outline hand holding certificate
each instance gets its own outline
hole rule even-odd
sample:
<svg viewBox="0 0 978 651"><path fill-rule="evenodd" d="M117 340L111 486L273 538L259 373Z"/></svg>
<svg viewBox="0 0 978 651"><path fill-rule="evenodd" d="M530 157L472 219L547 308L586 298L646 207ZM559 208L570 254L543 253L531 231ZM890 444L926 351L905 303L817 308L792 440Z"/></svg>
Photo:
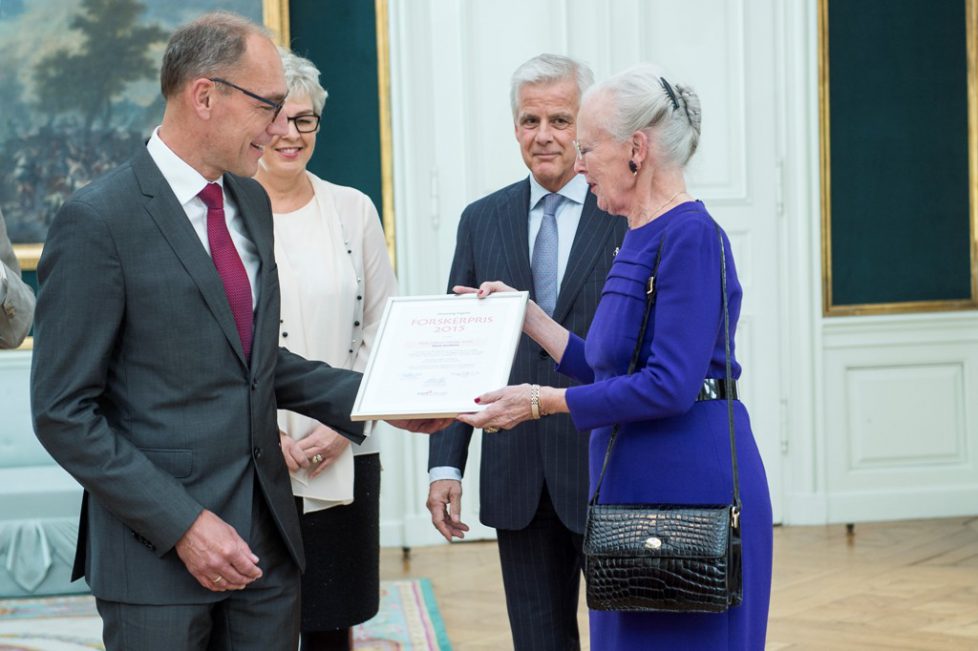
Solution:
<svg viewBox="0 0 978 651"><path fill-rule="evenodd" d="M351 416L352 420L389 420L446 418L481 409L474 401L474 397L506 385L521 332L528 292L501 292L480 300L471 294L459 296L447 295L412 297L397 297L389 299Z"/></svg>

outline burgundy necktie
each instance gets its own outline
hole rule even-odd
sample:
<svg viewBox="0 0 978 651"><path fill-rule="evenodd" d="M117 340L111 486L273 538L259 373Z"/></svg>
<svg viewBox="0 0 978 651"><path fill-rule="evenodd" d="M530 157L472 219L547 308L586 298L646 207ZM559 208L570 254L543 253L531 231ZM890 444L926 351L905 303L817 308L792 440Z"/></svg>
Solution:
<svg viewBox="0 0 978 651"><path fill-rule="evenodd" d="M222 281L241 342L246 359L250 359L250 354L253 334L253 318L251 286L245 267L232 240L226 223L223 202L223 192L221 186L215 183L209 183L198 195L207 207L207 232L212 260Z"/></svg>

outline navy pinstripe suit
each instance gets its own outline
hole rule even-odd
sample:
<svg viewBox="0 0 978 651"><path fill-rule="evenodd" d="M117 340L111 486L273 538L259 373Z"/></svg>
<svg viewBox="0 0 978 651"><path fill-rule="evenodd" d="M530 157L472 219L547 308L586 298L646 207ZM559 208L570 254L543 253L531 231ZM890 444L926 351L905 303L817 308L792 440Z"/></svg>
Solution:
<svg viewBox="0 0 978 651"><path fill-rule="evenodd" d="M535 518L545 487L561 524L575 534L583 533L588 487L588 434L576 431L566 413L520 424L511 430L482 436L482 449L480 521L499 530L522 530ZM449 285L476 286L483 281L500 280L517 289L534 291L528 249L529 179L525 179L469 204L461 216ZM552 317L568 329L584 337L592 320L616 247L621 243L627 226L623 218L610 216L597 208L594 196L588 192ZM526 335L522 336L512 369L509 384L531 383L559 387L570 386L571 380L557 374L551 357ZM472 427L458 423L430 438L428 467L451 466L464 471ZM530 582L538 593L541 587L557 596L558 591L566 592L567 585L539 585L554 579L546 574L526 574L540 563L525 563L518 567L508 567L506 554L501 555L514 640L519 638L517 627L523 625L514 620L514 605L510 586ZM541 622L530 612L525 625L540 628ZM526 553L547 554L546 550L526 549ZM576 613L576 597L571 610ZM533 643L535 649L547 646ZM570 561L579 564L579 557Z"/></svg>

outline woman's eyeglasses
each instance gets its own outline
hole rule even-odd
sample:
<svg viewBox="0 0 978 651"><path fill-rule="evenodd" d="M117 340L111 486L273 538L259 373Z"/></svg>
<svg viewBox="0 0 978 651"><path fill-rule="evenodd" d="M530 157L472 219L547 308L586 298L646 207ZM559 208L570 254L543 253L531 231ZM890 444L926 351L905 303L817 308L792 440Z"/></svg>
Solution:
<svg viewBox="0 0 978 651"><path fill-rule="evenodd" d="M288 117L287 120L293 123L296 129L299 133L309 133L314 132L318 129L320 121L320 116L315 114L308 114L304 115L299 115L292 117Z"/></svg>

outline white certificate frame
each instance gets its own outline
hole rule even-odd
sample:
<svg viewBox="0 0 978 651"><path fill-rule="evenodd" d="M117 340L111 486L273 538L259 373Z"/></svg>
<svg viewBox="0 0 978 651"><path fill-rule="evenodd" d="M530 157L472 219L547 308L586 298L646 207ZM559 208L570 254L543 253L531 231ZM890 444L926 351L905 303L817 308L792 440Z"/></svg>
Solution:
<svg viewBox="0 0 978 651"><path fill-rule="evenodd" d="M403 419L447 418L484 409L473 401L481 394L507 385L521 333L529 292L497 292L481 299L473 294L395 297L389 298L384 311L351 415L353 421Z"/></svg>

